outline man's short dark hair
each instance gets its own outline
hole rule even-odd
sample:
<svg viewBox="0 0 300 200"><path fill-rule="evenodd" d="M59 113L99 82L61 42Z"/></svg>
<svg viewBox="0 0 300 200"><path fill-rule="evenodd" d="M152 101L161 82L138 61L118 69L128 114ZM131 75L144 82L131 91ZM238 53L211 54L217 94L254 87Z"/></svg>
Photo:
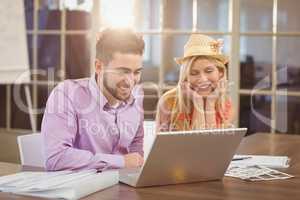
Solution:
<svg viewBox="0 0 300 200"><path fill-rule="evenodd" d="M113 59L113 55L117 52L122 53L126 53L142 55L144 51L144 47L145 45L142 36L136 33L132 30L127 28L107 28L99 33L98 42L97 40L96 49L96 58L100 59L101 60L106 64Z"/></svg>

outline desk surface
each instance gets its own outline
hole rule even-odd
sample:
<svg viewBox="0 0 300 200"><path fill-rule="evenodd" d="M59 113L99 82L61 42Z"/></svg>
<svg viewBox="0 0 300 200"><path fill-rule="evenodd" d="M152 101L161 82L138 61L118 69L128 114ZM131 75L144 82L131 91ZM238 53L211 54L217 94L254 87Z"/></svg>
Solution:
<svg viewBox="0 0 300 200"><path fill-rule="evenodd" d="M88 200L122 199L126 200L143 199L162 199L166 200L171 199L239 199L247 200L262 199L266 200L287 199L300 199L300 136L295 135L267 134L256 134L248 137L244 138L238 150L238 153L243 154L255 154L278 155L288 155L291 159L291 165L287 170L280 170L291 174L297 177L291 179L259 182L248 182L237 179L226 177L221 181L202 182L198 183L166 186L159 187L141 188L137 189L121 184L112 187L103 191L95 193L83 199ZM0 163L0 176L7 174L14 173L21 170L21 166L16 164ZM27 200L32 199L38 199L40 198L26 197L22 197L5 193L0 193L0 199L23 199Z"/></svg>

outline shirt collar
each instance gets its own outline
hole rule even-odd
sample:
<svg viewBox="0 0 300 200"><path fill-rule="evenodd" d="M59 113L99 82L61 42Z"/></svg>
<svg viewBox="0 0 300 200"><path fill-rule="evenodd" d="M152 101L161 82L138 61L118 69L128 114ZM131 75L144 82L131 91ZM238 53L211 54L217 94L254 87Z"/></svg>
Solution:
<svg viewBox="0 0 300 200"><path fill-rule="evenodd" d="M106 107L110 105L108 105L108 101L107 99L102 92L99 87L96 81L96 75L95 73L90 77L89 84L89 90L90 90L93 97L99 104L102 110L106 105ZM131 96L130 97L127 101L123 101L121 102L119 107L123 107L127 105L133 105L136 99L137 92L136 91L137 87L135 87L132 92Z"/></svg>

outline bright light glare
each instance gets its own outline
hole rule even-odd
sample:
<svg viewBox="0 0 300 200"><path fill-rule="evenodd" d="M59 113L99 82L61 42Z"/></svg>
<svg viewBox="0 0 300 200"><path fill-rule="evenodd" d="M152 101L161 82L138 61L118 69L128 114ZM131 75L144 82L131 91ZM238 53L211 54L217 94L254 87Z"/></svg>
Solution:
<svg viewBox="0 0 300 200"><path fill-rule="evenodd" d="M122 27L133 27L134 23L134 11L133 6L134 0L102 0L101 3L101 19L103 26Z"/></svg>

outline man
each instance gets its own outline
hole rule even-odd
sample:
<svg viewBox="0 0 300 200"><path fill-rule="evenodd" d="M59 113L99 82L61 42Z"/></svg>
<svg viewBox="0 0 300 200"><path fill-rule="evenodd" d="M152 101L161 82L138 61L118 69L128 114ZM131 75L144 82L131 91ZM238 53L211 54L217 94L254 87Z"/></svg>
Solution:
<svg viewBox="0 0 300 200"><path fill-rule="evenodd" d="M92 169L103 170L111 168L127 168L138 167L143 164L143 139L144 135L143 124L143 95L141 90L137 85L141 77L142 63L142 56L144 49L144 42L141 36L128 29L114 29L110 28L101 32L98 39L96 47L95 73L90 79L67 80L57 86L52 92L48 99L42 123L42 134L45 146L46 164L46 169L51 171L56 170L69 170Z"/></svg>

